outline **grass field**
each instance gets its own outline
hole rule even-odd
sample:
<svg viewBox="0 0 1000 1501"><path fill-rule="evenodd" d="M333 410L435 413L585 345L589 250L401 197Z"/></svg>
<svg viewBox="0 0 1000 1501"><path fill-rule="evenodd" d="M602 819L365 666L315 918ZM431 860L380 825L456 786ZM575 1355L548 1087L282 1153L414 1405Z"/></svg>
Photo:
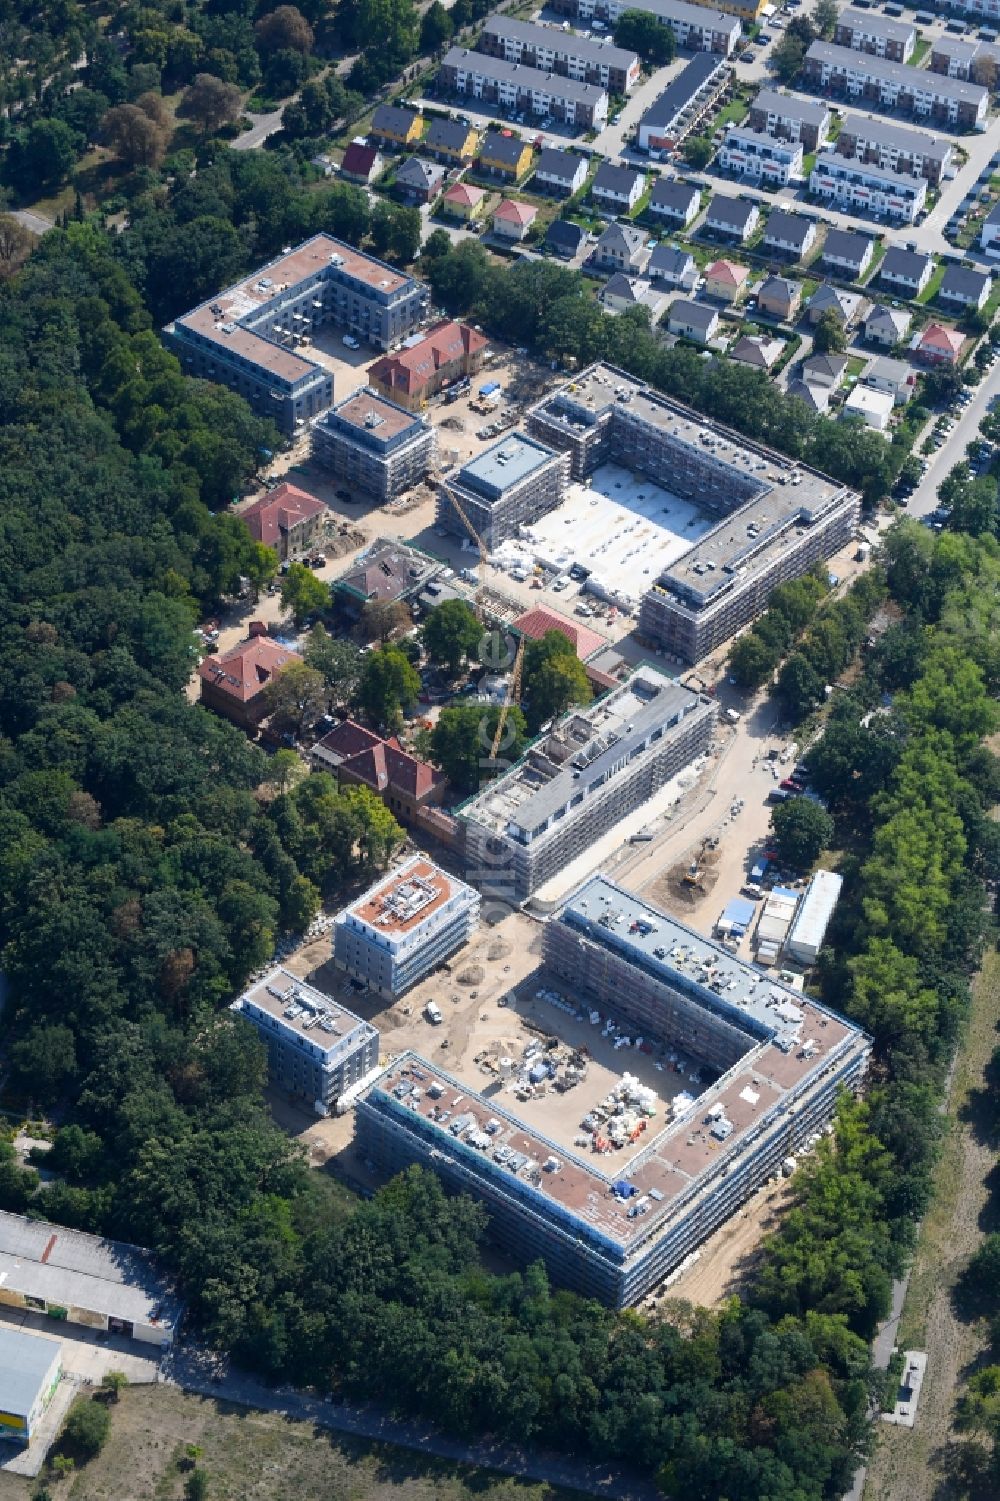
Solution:
<svg viewBox="0 0 1000 1501"><path fill-rule="evenodd" d="M389 1446L357 1442L302 1423L187 1394L168 1386L127 1389L112 1413L112 1432L104 1451L68 1480L45 1479L57 1501L181 1501L187 1474L186 1446L194 1444L202 1450L197 1464L206 1471L211 1501L457 1501L572 1501L576 1493L490 1474ZM0 1474L0 1501L28 1501L38 1483Z"/></svg>

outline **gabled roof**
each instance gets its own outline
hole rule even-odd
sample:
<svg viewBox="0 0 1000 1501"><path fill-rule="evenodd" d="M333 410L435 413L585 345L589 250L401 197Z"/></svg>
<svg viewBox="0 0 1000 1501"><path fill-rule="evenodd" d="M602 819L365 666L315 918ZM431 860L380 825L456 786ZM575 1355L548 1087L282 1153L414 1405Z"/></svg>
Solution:
<svg viewBox="0 0 1000 1501"><path fill-rule="evenodd" d="M874 359L865 373L865 380L878 380L897 385L903 385L914 380L914 373L912 367L904 360L896 359L889 356L880 356Z"/></svg>
<svg viewBox="0 0 1000 1501"><path fill-rule="evenodd" d="M656 245L651 253L647 269L648 274L673 277L678 277L689 271L694 265L693 257L688 251L666 243Z"/></svg>
<svg viewBox="0 0 1000 1501"><path fill-rule="evenodd" d="M725 259L720 259L707 268L705 272L706 281L710 279L735 287L742 286L750 274L749 268Z"/></svg>
<svg viewBox="0 0 1000 1501"><path fill-rule="evenodd" d="M494 212L494 218L524 228L528 227L537 215L537 208L529 204L512 200L504 200Z"/></svg>
<svg viewBox="0 0 1000 1501"><path fill-rule="evenodd" d="M930 256L915 252L897 246L893 246L888 249L879 269L878 273L881 278L917 284L933 260Z"/></svg>
<svg viewBox="0 0 1000 1501"><path fill-rule="evenodd" d="M547 146L541 151L536 167L536 175L554 179L561 182L571 183L580 167L586 165L584 158L559 148Z"/></svg>
<svg viewBox="0 0 1000 1501"><path fill-rule="evenodd" d="M240 644L223 655L205 657L198 668L201 679L236 702L246 704L253 700L270 680L291 664L304 661L297 653L266 636L259 636Z"/></svg>
<svg viewBox="0 0 1000 1501"><path fill-rule="evenodd" d="M628 197L636 186L642 184L644 174L634 169L605 162L599 168L594 179L591 191L597 193L605 193L624 198Z"/></svg>
<svg viewBox="0 0 1000 1501"><path fill-rule="evenodd" d="M961 333L937 323L930 323L924 331L920 339L920 347L939 350L946 350L956 355L960 350L964 341Z"/></svg>
<svg viewBox="0 0 1000 1501"><path fill-rule="evenodd" d="M815 226L809 218L781 209L773 209L769 215L764 229L764 242L773 241L783 244L790 244L801 250L806 244L810 233L815 233Z"/></svg>
<svg viewBox="0 0 1000 1501"><path fill-rule="evenodd" d="M363 141L355 140L350 143L345 151L342 163L342 171L347 174L366 177L370 174L378 159L379 155L377 147L369 145Z"/></svg>
<svg viewBox="0 0 1000 1501"><path fill-rule="evenodd" d="M827 105L809 100L805 100L770 89L761 89L757 94L751 107L783 118L792 119L819 127L830 116Z"/></svg>
<svg viewBox="0 0 1000 1501"><path fill-rule="evenodd" d="M396 180L397 184L431 190L439 184L445 175L445 167L439 163L431 162L414 156L401 163L396 172Z"/></svg>
<svg viewBox="0 0 1000 1501"><path fill-rule="evenodd" d="M526 612L512 623L512 629L533 640L541 639L549 630L557 630L573 645L579 658L584 661L608 645L605 639L585 626L577 624L572 620L553 610L538 606Z"/></svg>
<svg viewBox="0 0 1000 1501"><path fill-rule="evenodd" d="M421 144L425 147L436 149L444 148L456 151L461 150L466 144L470 135L477 135L473 127L449 120L434 118L431 122L429 129Z"/></svg>
<svg viewBox="0 0 1000 1501"><path fill-rule="evenodd" d="M474 355L486 347L488 342L484 335L468 324L445 320L430 328L425 336L394 354L381 357L368 370L369 380L384 388L414 396L426 386L441 367Z"/></svg>
<svg viewBox="0 0 1000 1501"><path fill-rule="evenodd" d="M525 149L531 149L525 141L512 132L490 129L480 145L478 153L480 160L486 159L516 168Z"/></svg>
<svg viewBox="0 0 1000 1501"><path fill-rule="evenodd" d="M717 194L710 201L707 212L707 220L718 222L734 229L744 230L758 211L757 205L752 202L729 197L725 195Z"/></svg>
<svg viewBox="0 0 1000 1501"><path fill-rule="evenodd" d="M282 533L286 533L295 525L325 512L327 508L318 498L291 484L283 482L242 512L240 516L255 541L270 547L276 547Z"/></svg>
<svg viewBox="0 0 1000 1501"><path fill-rule="evenodd" d="M560 219L552 222L546 235L546 242L554 247L575 252L586 238L586 231L580 226L570 221Z"/></svg>
<svg viewBox="0 0 1000 1501"><path fill-rule="evenodd" d="M377 134L407 135L414 122L422 118L419 111L395 105L383 104L377 107L374 113L372 123L372 131Z"/></svg>
<svg viewBox="0 0 1000 1501"><path fill-rule="evenodd" d="M661 208L684 216L689 211L692 200L697 202L700 197L698 188L691 184L686 184L679 181L658 178L654 185L650 203L651 208Z"/></svg>
<svg viewBox="0 0 1000 1501"><path fill-rule="evenodd" d="M829 229L827 234L823 249L823 258L843 260L858 268L862 265L866 255L871 252L872 242L869 237L857 232L838 229Z"/></svg>
<svg viewBox="0 0 1000 1501"><path fill-rule="evenodd" d="M669 308L669 317L671 322L682 321L687 325L707 331L719 317L717 309L685 299L678 299Z"/></svg>
<svg viewBox="0 0 1000 1501"><path fill-rule="evenodd" d="M453 183L445 192L443 198L445 202L471 207L478 205L486 195L484 190L464 182Z"/></svg>
<svg viewBox="0 0 1000 1501"><path fill-rule="evenodd" d="M988 273L961 266L949 265L946 271L938 292L939 296L946 299L950 298L964 302L978 302L984 291L988 292L991 285L991 278Z"/></svg>

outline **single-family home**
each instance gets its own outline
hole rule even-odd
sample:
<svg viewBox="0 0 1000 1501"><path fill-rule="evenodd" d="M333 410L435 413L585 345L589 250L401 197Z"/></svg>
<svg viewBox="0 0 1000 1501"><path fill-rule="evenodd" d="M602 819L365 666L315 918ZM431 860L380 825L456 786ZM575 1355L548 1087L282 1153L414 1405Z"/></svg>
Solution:
<svg viewBox="0 0 1000 1501"><path fill-rule="evenodd" d="M629 272L643 272L649 255L645 248L648 235L634 225L615 222L608 225L595 246L592 258L593 264L598 267Z"/></svg>
<svg viewBox="0 0 1000 1501"><path fill-rule="evenodd" d="M989 274L965 266L948 265L937 293L938 300L947 305L964 309L981 310L989 299L993 283Z"/></svg>
<svg viewBox="0 0 1000 1501"><path fill-rule="evenodd" d="M822 263L825 270L840 275L843 279L858 280L865 274L871 263L874 252L873 241L867 236L858 232L831 228L827 233L822 252Z"/></svg>
<svg viewBox="0 0 1000 1501"><path fill-rule="evenodd" d="M705 228L718 235L746 244L756 229L760 219L759 209L753 201L727 197L716 193L711 200L706 213Z"/></svg>
<svg viewBox="0 0 1000 1501"><path fill-rule="evenodd" d="M430 203L440 191L446 174L446 168L439 163L425 160L414 155L400 164L395 175L395 190L400 197L412 203Z"/></svg>
<svg viewBox="0 0 1000 1501"><path fill-rule="evenodd" d="M784 348L785 341L779 338L762 335L744 335L738 339L734 346L728 352L731 358L752 367L766 372L778 361Z"/></svg>
<svg viewBox="0 0 1000 1501"><path fill-rule="evenodd" d="M728 304L738 303L746 293L750 272L749 267L721 258L705 269L705 295Z"/></svg>
<svg viewBox="0 0 1000 1501"><path fill-rule="evenodd" d="M656 323L666 309L669 299L663 292L654 289L648 280L615 272L598 294L602 304L608 312L618 313L641 305L649 309L651 323Z"/></svg>
<svg viewBox="0 0 1000 1501"><path fill-rule="evenodd" d="M578 192L585 183L588 169L586 159L582 156L559 148L545 146L540 153L532 180L533 191L564 198Z"/></svg>
<svg viewBox="0 0 1000 1501"><path fill-rule="evenodd" d="M470 165L476 155L479 133L475 127L456 121L436 118L431 120L430 127L421 142L421 151L435 159L451 165Z"/></svg>
<svg viewBox="0 0 1000 1501"><path fill-rule="evenodd" d="M700 209L700 193L698 188L688 183L661 177L655 181L647 211L653 219L663 221L683 231L697 216Z"/></svg>
<svg viewBox="0 0 1000 1501"><path fill-rule="evenodd" d="M886 348L891 348L902 342L909 330L912 320L911 315L906 309L889 307L883 304L873 308L864 323L864 336L867 341L878 344Z"/></svg>
<svg viewBox="0 0 1000 1501"><path fill-rule="evenodd" d="M985 254L994 258L1000 251L1000 201L992 209L983 223L980 238L980 245Z"/></svg>
<svg viewBox="0 0 1000 1501"><path fill-rule="evenodd" d="M867 310L868 304L862 295L838 288L829 283L822 283L809 299L807 306L807 316L810 323L816 325L825 312L832 311L845 328L850 328L860 319Z"/></svg>
<svg viewBox="0 0 1000 1501"><path fill-rule="evenodd" d="M818 233L816 223L810 218L781 209L773 209L769 215L764 230L762 245L766 251L797 261L802 260L814 246Z"/></svg>
<svg viewBox="0 0 1000 1501"><path fill-rule="evenodd" d="M376 108L368 135L380 145L391 149L402 150L413 146L419 141L423 131L424 119L420 111L402 106L387 104L381 104Z"/></svg>
<svg viewBox="0 0 1000 1501"><path fill-rule="evenodd" d="M914 298L925 289L931 279L934 269L934 257L892 245L887 251L877 272L880 284L907 297Z"/></svg>
<svg viewBox="0 0 1000 1501"><path fill-rule="evenodd" d="M860 418L868 427L883 433L888 426L894 409L894 398L890 393L877 390L858 383L847 397L842 408L841 417L845 419Z"/></svg>
<svg viewBox="0 0 1000 1501"><path fill-rule="evenodd" d="M826 387L831 390L836 389L841 383L848 366L847 355L831 354L813 354L802 362L802 378L810 385Z"/></svg>
<svg viewBox="0 0 1000 1501"><path fill-rule="evenodd" d="M349 181L362 185L368 185L380 175L384 167L384 161L377 147L368 143L364 138L356 138L350 142L345 151L341 166L341 175Z"/></svg>
<svg viewBox="0 0 1000 1501"><path fill-rule="evenodd" d="M915 353L924 362L930 364L955 364L959 357L964 341L963 335L956 330L937 323L930 323L922 333L916 345Z"/></svg>
<svg viewBox="0 0 1000 1501"><path fill-rule="evenodd" d="M802 288L800 283L788 277L769 276L758 289L758 310L791 324L798 315L802 297Z"/></svg>
<svg viewBox="0 0 1000 1501"><path fill-rule="evenodd" d="M546 235L545 246L560 258L570 260L579 252L587 237L586 231L579 225L571 221L559 219L552 222Z"/></svg>
<svg viewBox="0 0 1000 1501"><path fill-rule="evenodd" d="M446 215L467 222L471 222L478 218L484 210L487 195L485 191L469 183L462 181L453 184L443 193L441 205L441 212Z"/></svg>
<svg viewBox="0 0 1000 1501"><path fill-rule="evenodd" d="M661 285L678 288L687 291L693 291L697 285L699 274L697 264L692 256L688 251L663 242L655 246L650 255L646 270L646 275Z"/></svg>
<svg viewBox="0 0 1000 1501"><path fill-rule="evenodd" d="M598 169L590 189L591 202L603 212L613 214L628 214L635 208L645 190L645 176L641 171L604 161Z"/></svg>
<svg viewBox="0 0 1000 1501"><path fill-rule="evenodd" d="M913 395L917 378L912 366L906 361L886 356L881 356L872 360L863 377L865 384L875 390L891 395L896 406L905 405Z"/></svg>
<svg viewBox="0 0 1000 1501"><path fill-rule="evenodd" d="M513 183L520 181L530 169L533 157L533 147L511 131L492 129L487 131L479 148L477 167L481 173Z"/></svg>
<svg viewBox="0 0 1000 1501"><path fill-rule="evenodd" d="M512 200L504 200L493 213L493 233L500 238L516 242L521 241L529 231L539 210L532 204Z"/></svg>
<svg viewBox="0 0 1000 1501"><path fill-rule="evenodd" d="M817 384L812 384L802 379L797 378L789 382L787 389L787 395L803 401L812 414L821 415L825 414L829 410L831 391L829 387Z"/></svg>
<svg viewBox="0 0 1000 1501"><path fill-rule="evenodd" d="M670 333L700 344L706 344L717 334L720 324L718 311L710 306L685 299L678 299L671 306L669 312L668 329Z"/></svg>

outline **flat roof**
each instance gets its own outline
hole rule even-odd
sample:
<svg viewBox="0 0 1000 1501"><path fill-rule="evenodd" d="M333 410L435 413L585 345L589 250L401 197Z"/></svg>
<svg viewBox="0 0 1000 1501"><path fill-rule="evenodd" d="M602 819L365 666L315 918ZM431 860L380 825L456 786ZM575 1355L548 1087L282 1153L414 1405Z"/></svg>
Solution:
<svg viewBox="0 0 1000 1501"><path fill-rule="evenodd" d="M595 64L603 64L628 71L638 60L636 52L585 36L563 32L560 27L543 26L505 16L496 16L487 19L483 32L515 39L529 46L550 49L557 54L580 58Z"/></svg>
<svg viewBox="0 0 1000 1501"><path fill-rule="evenodd" d="M61 1346L58 1341L5 1326L0 1326L0 1411L26 1417L44 1386L48 1386L53 1368L61 1361Z"/></svg>
<svg viewBox="0 0 1000 1501"><path fill-rule="evenodd" d="M479 901L471 888L425 858L415 857L371 886L354 902L345 907L337 918L338 923L348 916L368 928L373 937L412 935L452 897L466 894L472 900Z"/></svg>
<svg viewBox="0 0 1000 1501"><path fill-rule="evenodd" d="M940 74L823 41L818 39L810 44L805 60L815 60L843 70L866 73L871 77L894 82L907 92L927 92L980 106L983 100L988 100L988 90L981 86Z"/></svg>
<svg viewBox="0 0 1000 1501"><path fill-rule="evenodd" d="M916 155L921 155L933 160L946 161L954 148L950 141L916 129L904 127L890 121L879 120L852 113L845 118L841 131L841 137L846 133L877 144L889 146Z"/></svg>
<svg viewBox="0 0 1000 1501"><path fill-rule="evenodd" d="M744 125L734 125L727 129L724 145L733 140L746 140L758 145L767 147L770 151L791 156L803 153L802 142L790 141Z"/></svg>
<svg viewBox="0 0 1000 1501"><path fill-rule="evenodd" d="M352 1051L368 1037L377 1035L373 1027L316 987L279 965L254 982L235 1002L233 1009L240 1011L250 1009L275 1021L279 1032L290 1037L307 1039L313 1049L322 1054L327 1065L341 1055Z"/></svg>
<svg viewBox="0 0 1000 1501"><path fill-rule="evenodd" d="M321 416L327 417L329 426L334 419L383 444L409 431L426 430L426 425L422 418L385 399L370 388L362 388Z"/></svg>
<svg viewBox="0 0 1000 1501"><path fill-rule="evenodd" d="M501 81L520 83L525 89L577 102L595 105L599 101L608 97L603 86L581 82L565 76L541 70L459 47L451 47L443 59L441 66Z"/></svg>
<svg viewBox="0 0 1000 1501"><path fill-rule="evenodd" d="M459 484L489 502L496 502L512 487L553 459L553 451L541 443L521 432L513 432L506 435L460 469L453 477Z"/></svg>

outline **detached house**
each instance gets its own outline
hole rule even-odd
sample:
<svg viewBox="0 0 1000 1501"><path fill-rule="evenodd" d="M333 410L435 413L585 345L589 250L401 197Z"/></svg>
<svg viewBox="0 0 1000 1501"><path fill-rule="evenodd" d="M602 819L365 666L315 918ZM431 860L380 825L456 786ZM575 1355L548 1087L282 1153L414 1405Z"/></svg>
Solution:
<svg viewBox="0 0 1000 1501"><path fill-rule="evenodd" d="M789 278L772 276L765 280L758 291L758 309L786 323L792 323L798 315L802 297L802 289L800 283Z"/></svg>
<svg viewBox="0 0 1000 1501"><path fill-rule="evenodd" d="M470 165L475 157L479 138L478 132L474 127L455 121L436 118L431 121L428 132L421 142L421 150L435 159L451 165Z"/></svg>
<svg viewBox="0 0 1000 1501"><path fill-rule="evenodd" d="M545 241L546 247L559 257L566 260L573 259L587 240L586 231L579 225L571 221L563 220L555 220L549 227Z"/></svg>
<svg viewBox="0 0 1000 1501"><path fill-rule="evenodd" d="M384 739L350 720L344 720L315 744L310 752L314 769L332 772L340 788L359 785L369 787L402 823L409 825L417 822L422 809L440 804L446 780L443 774L427 763L404 751L395 737Z"/></svg>
<svg viewBox="0 0 1000 1501"><path fill-rule="evenodd" d="M561 198L570 197L582 188L586 180L588 167L585 157L557 148L544 147L539 157L531 184L533 190Z"/></svg>
<svg viewBox="0 0 1000 1501"><path fill-rule="evenodd" d="M605 162L599 167L591 187L590 196L593 204L604 212L614 214L628 214L634 209L642 196L645 186L644 174L634 169Z"/></svg>
<svg viewBox="0 0 1000 1501"><path fill-rule="evenodd" d="M880 284L907 297L914 298L927 287L933 274L934 262L932 257L893 246L887 252L877 272Z"/></svg>
<svg viewBox="0 0 1000 1501"><path fill-rule="evenodd" d="M842 354L814 354L802 363L802 375L807 384L833 390L841 384L848 366L848 357Z"/></svg>
<svg viewBox="0 0 1000 1501"><path fill-rule="evenodd" d="M484 138L479 150L477 165L482 173L513 183L520 181L530 169L533 156L532 146L509 131L489 130Z"/></svg>
<svg viewBox="0 0 1000 1501"><path fill-rule="evenodd" d="M640 272L644 270L648 256L645 248L647 239L646 233L630 224L620 224L616 222L609 225L597 242L592 259L595 266L615 270L630 272Z"/></svg>
<svg viewBox="0 0 1000 1501"><path fill-rule="evenodd" d="M447 189L443 195L441 205L441 212L447 215L470 223L481 215L485 206L486 192L472 184L463 181L454 184Z"/></svg>
<svg viewBox="0 0 1000 1501"><path fill-rule="evenodd" d="M419 141L423 131L424 119L421 113L417 110L395 105L383 104L376 108L368 135L376 142L384 147L402 150L413 146Z"/></svg>
<svg viewBox="0 0 1000 1501"><path fill-rule="evenodd" d="M843 279L857 281L866 273L871 264L874 252L873 242L869 237L857 232L831 228L827 234L821 258L824 269L837 274Z"/></svg>
<svg viewBox="0 0 1000 1501"><path fill-rule="evenodd" d="M954 329L948 328L938 323L931 323L923 332L916 347L916 354L926 364L956 364L964 342L963 334Z"/></svg>
<svg viewBox="0 0 1000 1501"><path fill-rule="evenodd" d="M889 349L903 341L909 331L912 319L910 313L901 308L897 309L880 304L872 310L865 322L864 329L865 339Z"/></svg>
<svg viewBox="0 0 1000 1501"><path fill-rule="evenodd" d="M329 515L327 507L320 499L284 481L240 513L240 519L247 528L253 540L275 550L280 560L285 561L296 551L305 547L315 535L323 518Z"/></svg>
<svg viewBox="0 0 1000 1501"><path fill-rule="evenodd" d="M750 272L748 267L721 258L708 267L705 272L705 295L728 304L734 304L741 301L746 292Z"/></svg>
<svg viewBox="0 0 1000 1501"><path fill-rule="evenodd" d="M345 151L341 166L341 175L351 182L367 186L380 175L384 167L383 159L377 147L371 145L365 140L360 138L351 141Z"/></svg>
<svg viewBox="0 0 1000 1501"><path fill-rule="evenodd" d="M878 391L890 394L897 406L905 405L913 395L916 381L916 375L913 369L906 361L883 356L873 360L863 377L865 384Z"/></svg>
<svg viewBox="0 0 1000 1501"><path fill-rule="evenodd" d="M302 657L266 635L260 635L238 645L223 655L205 657L199 667L201 703L247 730L255 730L268 714L267 701L264 690L268 683L291 665L303 663Z"/></svg>
<svg viewBox="0 0 1000 1501"><path fill-rule="evenodd" d="M693 222L700 210L700 191L693 185L660 177L655 182L647 211L653 219L665 221L669 226L684 230Z"/></svg>
<svg viewBox="0 0 1000 1501"><path fill-rule="evenodd" d="M698 267L691 254L687 251L662 242L656 246L651 253L645 274L662 285L693 291L698 284Z"/></svg>
<svg viewBox="0 0 1000 1501"><path fill-rule="evenodd" d="M780 209L774 209L769 215L765 226L762 243L764 249L770 253L782 256L794 261L800 261L812 250L817 238L817 226L810 218Z"/></svg>
<svg viewBox="0 0 1000 1501"><path fill-rule="evenodd" d="M671 306L669 311L668 330L673 335L701 344L708 344L718 331L721 322L717 310L707 305L679 298Z"/></svg>
<svg viewBox="0 0 1000 1501"><path fill-rule="evenodd" d="M730 358L753 368L768 372L780 357L784 347L784 339L759 335L753 336L743 335L729 351Z"/></svg>
<svg viewBox="0 0 1000 1501"><path fill-rule="evenodd" d="M754 233L760 221L760 214L757 205L753 201L731 198L717 194L710 201L706 216L705 227L714 233L734 240L740 243L746 243Z"/></svg>
<svg viewBox="0 0 1000 1501"><path fill-rule="evenodd" d="M944 304L965 310L982 310L989 298L992 287L992 280L988 274L963 266L949 265L937 293L938 299Z"/></svg>
<svg viewBox="0 0 1000 1501"><path fill-rule="evenodd" d="M536 207L527 203L510 200L504 200L493 213L493 234L501 238L515 242L522 241L531 227L538 212Z"/></svg>
<svg viewBox="0 0 1000 1501"><path fill-rule="evenodd" d="M440 191L447 172L443 165L414 156L401 163L395 174L395 189L398 195L405 200L414 203L427 203L432 201Z"/></svg>
<svg viewBox="0 0 1000 1501"><path fill-rule="evenodd" d="M824 282L808 301L807 314L810 323L817 324L825 312L833 311L843 326L848 328L858 321L867 309L868 304L860 294L842 290Z"/></svg>

